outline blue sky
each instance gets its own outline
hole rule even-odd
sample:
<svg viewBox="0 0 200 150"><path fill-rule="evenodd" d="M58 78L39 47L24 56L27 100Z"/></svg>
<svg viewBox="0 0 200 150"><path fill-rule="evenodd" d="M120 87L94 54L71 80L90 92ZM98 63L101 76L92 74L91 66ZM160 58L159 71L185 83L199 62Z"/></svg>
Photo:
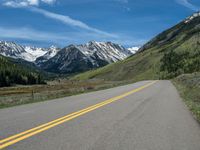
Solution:
<svg viewBox="0 0 200 150"><path fill-rule="evenodd" d="M51 45L64 46L71 44L78 44L87 42L92 40L101 41L112 41L123 45L127 47L132 46L140 46L162 31L174 25L193 13L200 9L200 0L0 0L0 40L4 40L15 41L21 44L47 47Z"/></svg>

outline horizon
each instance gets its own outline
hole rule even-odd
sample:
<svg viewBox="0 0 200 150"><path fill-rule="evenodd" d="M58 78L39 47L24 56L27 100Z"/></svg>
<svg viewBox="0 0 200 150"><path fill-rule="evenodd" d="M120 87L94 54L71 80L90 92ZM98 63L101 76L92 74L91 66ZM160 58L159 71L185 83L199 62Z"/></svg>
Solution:
<svg viewBox="0 0 200 150"><path fill-rule="evenodd" d="M158 34L178 23L199 10L200 2L196 0L168 0L168 2L164 2L160 0L152 0L148 2L136 0L106 0L96 0L76 1L68 0L66 1L60 0L0 0L0 13L2 20L0 24L0 41L13 41L22 45L40 47L48 47L52 45L63 47L72 44L83 44L91 41L104 42L108 41L122 45L127 48L128 47L141 46Z"/></svg>

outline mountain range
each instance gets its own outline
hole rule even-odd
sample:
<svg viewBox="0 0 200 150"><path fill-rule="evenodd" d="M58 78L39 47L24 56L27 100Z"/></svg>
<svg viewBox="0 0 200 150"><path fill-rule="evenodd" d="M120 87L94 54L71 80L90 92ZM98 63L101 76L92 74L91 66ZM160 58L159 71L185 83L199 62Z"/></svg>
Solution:
<svg viewBox="0 0 200 150"><path fill-rule="evenodd" d="M116 62L124 59L132 55L135 51L127 49L117 44L109 42L98 42L92 41L85 44L79 45L70 45L63 48L60 48L53 46L49 48L42 48L26 46L22 46L14 42L0 41L0 54L6 57L9 57L14 59L23 60L24 62L31 63L40 69L48 72L61 73L69 74L72 73L77 73L104 66L108 64Z"/></svg>
<svg viewBox="0 0 200 150"><path fill-rule="evenodd" d="M10 57L16 59L22 59L30 62L34 62L36 59L36 58L41 56L45 54L48 50L48 49L39 48L35 47L26 46L22 46L18 44L17 44L14 42L0 41L0 54L6 57Z"/></svg>

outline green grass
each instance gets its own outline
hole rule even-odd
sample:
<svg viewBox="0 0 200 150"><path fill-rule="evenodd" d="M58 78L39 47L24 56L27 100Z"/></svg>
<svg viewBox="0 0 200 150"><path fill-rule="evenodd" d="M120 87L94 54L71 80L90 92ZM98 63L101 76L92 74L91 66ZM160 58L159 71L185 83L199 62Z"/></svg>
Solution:
<svg viewBox="0 0 200 150"><path fill-rule="evenodd" d="M162 54L159 53L154 51L146 51L142 53L139 53L123 61L118 62L95 70L89 71L85 73L77 75L71 79L76 80L98 79L103 79L109 81L138 81L146 79L158 79L159 75L157 74L159 66L160 65L156 62L159 62Z"/></svg>
<svg viewBox="0 0 200 150"><path fill-rule="evenodd" d="M162 60L164 54L172 50L176 52L177 53L185 52L189 52L188 58L182 61L187 61L187 65L183 66L182 71L184 74L184 70L189 70L187 73L194 71L188 67L191 67L195 65L191 65L193 59L191 56L195 54L199 54L200 48L200 40L199 36L195 35L183 42L180 42L174 41L168 44L163 45L162 47L154 47L152 48L136 54L123 61L118 62L98 69L79 74L71 78L77 80L99 79L103 79L109 81L134 81L162 79L166 79L166 78L170 72L163 71L161 70ZM194 56L198 57L200 56L196 55Z"/></svg>
<svg viewBox="0 0 200 150"><path fill-rule="evenodd" d="M194 73L192 74L188 74L182 75L178 77L173 80L174 85L175 85L180 93L181 96L185 102L188 107L194 115L196 119L200 122L200 73Z"/></svg>

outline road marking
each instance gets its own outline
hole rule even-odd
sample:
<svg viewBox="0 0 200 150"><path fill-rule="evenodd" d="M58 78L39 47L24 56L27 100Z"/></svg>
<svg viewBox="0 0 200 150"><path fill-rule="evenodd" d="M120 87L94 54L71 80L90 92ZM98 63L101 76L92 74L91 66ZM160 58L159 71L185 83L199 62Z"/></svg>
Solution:
<svg viewBox="0 0 200 150"><path fill-rule="evenodd" d="M92 111L109 104L121 99L139 91L140 91L148 87L157 82L158 81L154 81L138 88L123 94L109 99L99 103L86 108L76 112L69 114L65 116L52 121L41 125L39 126L25 131L9 137L4 139L0 140L0 149L2 149L9 146L14 144L18 142L28 138L32 136L40 133L68 121L83 115L87 113Z"/></svg>

